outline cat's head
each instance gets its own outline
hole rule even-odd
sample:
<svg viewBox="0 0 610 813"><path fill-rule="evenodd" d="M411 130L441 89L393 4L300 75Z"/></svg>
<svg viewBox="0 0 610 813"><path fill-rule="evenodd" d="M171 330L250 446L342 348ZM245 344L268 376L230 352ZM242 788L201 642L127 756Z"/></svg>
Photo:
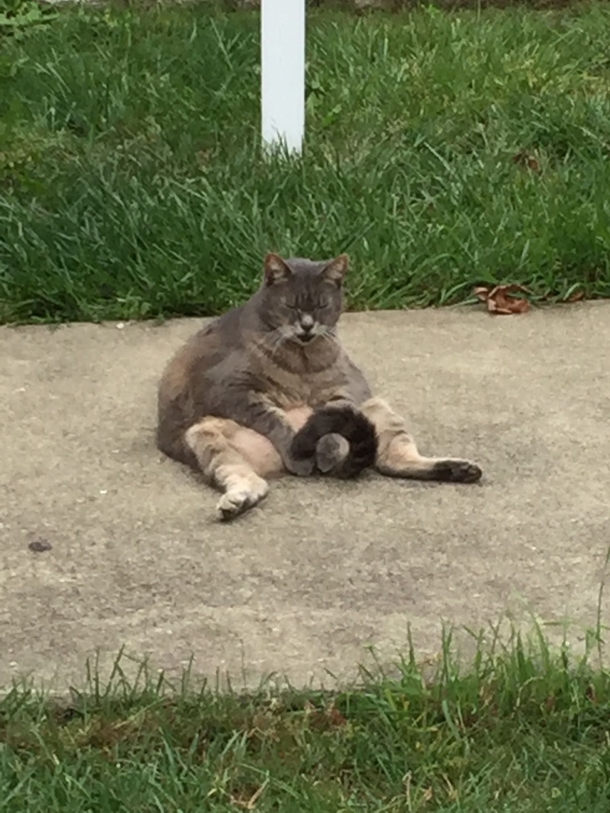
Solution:
<svg viewBox="0 0 610 813"><path fill-rule="evenodd" d="M276 254L267 254L264 265L264 281L260 291L258 313L267 330L277 331L284 339L308 345L323 337L333 333L343 308L343 297L342 284L349 265L349 258L344 254L332 260L317 262L302 258L284 259Z"/></svg>

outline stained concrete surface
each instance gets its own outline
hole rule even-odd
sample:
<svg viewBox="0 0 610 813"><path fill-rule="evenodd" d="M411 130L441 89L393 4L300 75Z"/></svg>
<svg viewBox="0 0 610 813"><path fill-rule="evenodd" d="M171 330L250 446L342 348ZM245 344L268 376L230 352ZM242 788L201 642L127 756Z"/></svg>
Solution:
<svg viewBox="0 0 610 813"><path fill-rule="evenodd" d="M151 666L177 676L192 656L196 673L231 675L235 683L252 684L272 672L300 684L352 677L358 664L370 662L369 646L381 662L391 662L407 644L409 625L420 655L439 650L441 622L478 629L506 614L533 614L544 623L568 619L577 631L594 624L598 592L609 536L610 384L610 303L571 306L512 317L495 317L468 309L347 315L343 322L342 338L382 394L408 416L423 452L471 457L484 466L484 482L476 485L438 485L393 481L372 474L355 483L289 479L277 482L262 506L230 526L214 522L216 495L176 463L163 459L153 446L156 383L169 356L199 325L194 319L165 324L0 328L0 686L25 674L56 687L83 680L85 661L97 652L104 671L122 645L133 658L149 657ZM36 553L28 545L46 540L53 549Z"/></svg>

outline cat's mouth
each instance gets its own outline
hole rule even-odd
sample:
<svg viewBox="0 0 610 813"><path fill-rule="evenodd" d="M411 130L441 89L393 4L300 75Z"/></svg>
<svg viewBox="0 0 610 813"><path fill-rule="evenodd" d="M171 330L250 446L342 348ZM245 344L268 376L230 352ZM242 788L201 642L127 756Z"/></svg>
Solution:
<svg viewBox="0 0 610 813"><path fill-rule="evenodd" d="M296 337L297 341L302 344L309 344L316 338L317 334L313 333L305 333L303 334L297 334Z"/></svg>

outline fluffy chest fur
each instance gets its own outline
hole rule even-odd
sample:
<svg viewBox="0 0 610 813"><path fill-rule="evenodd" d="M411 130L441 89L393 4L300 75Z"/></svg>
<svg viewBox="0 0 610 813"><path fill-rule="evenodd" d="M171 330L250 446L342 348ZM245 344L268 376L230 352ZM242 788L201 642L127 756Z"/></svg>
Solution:
<svg viewBox="0 0 610 813"><path fill-rule="evenodd" d="M265 336L253 338L248 344L247 369L272 403L284 410L289 410L304 406L314 408L331 400L346 385L349 360L335 341L318 342L310 348L286 346L275 349L270 346Z"/></svg>

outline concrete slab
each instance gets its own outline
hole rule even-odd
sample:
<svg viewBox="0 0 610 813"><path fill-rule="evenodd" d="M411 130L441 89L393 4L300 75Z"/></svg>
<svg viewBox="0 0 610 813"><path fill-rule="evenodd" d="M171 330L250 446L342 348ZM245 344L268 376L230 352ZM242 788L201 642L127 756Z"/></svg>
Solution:
<svg viewBox="0 0 610 813"><path fill-rule="evenodd" d="M26 673L59 686L82 679L85 661L99 649L104 667L123 645L136 658L148 655L153 665L176 675L193 655L200 674L230 673L238 684L276 671L298 684L326 679L327 670L345 680L367 659L367 646L390 660L406 646L409 624L421 653L438 650L440 621L477 628L506 612L530 608L546 622L569 618L578 625L593 625L602 568L609 540L610 380L610 303L571 306L522 316L494 318L468 309L347 315L342 338L384 395L409 416L423 452L472 457L484 466L485 482L471 487L390 481L373 475L355 483L287 479L276 484L263 506L231 526L213 522L214 494L178 465L161 457L153 445L155 386L168 356L199 324L191 319L164 324L7 328L0 329L0 444L0 685ZM34 554L28 544L48 540L53 549Z"/></svg>

